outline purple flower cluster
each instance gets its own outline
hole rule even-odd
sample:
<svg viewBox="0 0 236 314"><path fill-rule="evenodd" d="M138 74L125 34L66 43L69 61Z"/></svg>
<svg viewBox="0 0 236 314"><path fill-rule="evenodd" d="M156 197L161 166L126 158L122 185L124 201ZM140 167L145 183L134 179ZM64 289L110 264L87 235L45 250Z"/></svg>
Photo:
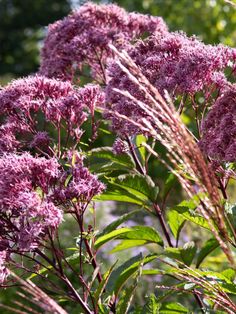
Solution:
<svg viewBox="0 0 236 314"><path fill-rule="evenodd" d="M128 143L120 138L117 138L113 144L112 151L113 149L114 154L119 155L125 153L126 153L130 150L129 149Z"/></svg>
<svg viewBox="0 0 236 314"><path fill-rule="evenodd" d="M55 190L53 197L57 202L62 203L67 203L68 201L73 202L76 204L77 209L84 211L88 204L95 195L102 193L105 188L104 184L99 181L96 175L91 174L89 170L83 165L83 161L79 155L73 155L72 159L75 159L75 162L71 166L70 170L64 173L59 180L60 182L59 186ZM67 181L70 177L69 182Z"/></svg>
<svg viewBox="0 0 236 314"><path fill-rule="evenodd" d="M236 87L234 84L233 86L225 90L222 94L217 100L207 115L202 127L203 136L200 142L200 146L205 153L214 159L219 161L234 162L236 159Z"/></svg>
<svg viewBox="0 0 236 314"><path fill-rule="evenodd" d="M49 77L57 77L72 80L75 73L82 70L83 65L88 64L91 68L93 77L102 82L106 81L104 68L109 58L114 56L107 46L111 43L118 47L125 47L132 40L146 33L153 33L158 32L162 33L167 31L166 25L160 17L153 17L145 15L133 13L128 13L123 9L113 4L107 5L97 5L93 3L87 3L62 20L56 22L48 27L48 34L45 40L41 55L41 73Z"/></svg>
<svg viewBox="0 0 236 314"><path fill-rule="evenodd" d="M49 195L54 184L59 175L59 164L55 159L35 158L27 153L21 155L13 154L3 154L0 160L0 254L0 262L1 268L0 273L1 281L4 280L6 272L3 264L6 257L17 250L19 252L31 251L39 246L41 241L45 238L46 234L49 230L52 232L56 229L62 220L62 211L51 202Z"/></svg>
<svg viewBox="0 0 236 314"><path fill-rule="evenodd" d="M23 145L28 141L31 148L40 145L46 146L50 141L49 136L45 130L38 130L38 111L43 113L47 121L58 127L64 123L64 126L71 135L76 137L82 124L87 118L87 112L93 107L101 104L104 100L103 93L99 87L94 85L82 88L75 89L70 82L64 82L54 79L49 79L42 76L32 76L25 78L16 80L12 82L0 91L0 114L5 117L4 123L0 127L0 152L10 152L14 151ZM21 137L21 143L19 140Z"/></svg>
<svg viewBox="0 0 236 314"><path fill-rule="evenodd" d="M154 85L162 95L165 89L173 96L189 94L187 95L193 95L200 91L207 94L214 84L215 88L221 89L228 83L224 72L228 67L233 66L236 56L236 50L222 45L213 46L204 44L195 37L188 37L183 33L170 33L166 32L165 34L158 33L142 41L137 42L133 47L128 50L128 53L132 59L139 67L152 85ZM117 112L130 118L135 121L147 116L133 101L124 96L122 96L114 90L114 88L128 92L137 99L146 102L142 92L137 86L119 66L115 61L109 68L109 82L106 91L106 98L108 113L106 116L112 120L113 129L120 134L132 134L138 131L134 126L113 114Z"/></svg>

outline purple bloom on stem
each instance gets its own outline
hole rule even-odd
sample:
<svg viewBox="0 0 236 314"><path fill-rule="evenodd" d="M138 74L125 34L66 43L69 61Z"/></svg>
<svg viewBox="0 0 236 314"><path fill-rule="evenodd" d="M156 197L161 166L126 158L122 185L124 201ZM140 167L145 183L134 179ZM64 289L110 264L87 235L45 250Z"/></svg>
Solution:
<svg viewBox="0 0 236 314"><path fill-rule="evenodd" d="M129 151L129 148L128 143L123 140L119 138L117 138L114 143L112 149L114 153L115 154L119 155L125 153Z"/></svg>
<svg viewBox="0 0 236 314"><path fill-rule="evenodd" d="M93 3L87 3L62 20L58 21L51 25L49 25L48 34L45 40L41 55L41 73L49 77L57 77L72 80L74 74L77 70L81 71L84 64L88 64L91 68L93 77L100 81L106 81L104 67L109 59L114 57L108 46L111 43L118 47L125 47L129 42L145 33L166 32L167 28L162 18L127 12L123 9L113 4L105 5L97 5Z"/></svg>
<svg viewBox="0 0 236 314"><path fill-rule="evenodd" d="M29 134L31 138L29 145L32 147L49 145L49 138L44 130L38 131L38 118L37 114L39 111L43 113L47 122L51 123L58 129L62 122L69 134L77 139L82 135L80 127L87 118L88 115L87 110L94 112L95 106L101 106L104 101L104 94L99 86L89 84L83 88L74 88L70 82L64 82L54 79L49 79L38 75L16 80L12 82L0 91L0 112L5 118L5 120L0 128L0 133L3 137L0 141L0 151L5 152L13 152L20 148L24 147L25 142L29 140Z"/></svg>
<svg viewBox="0 0 236 314"><path fill-rule="evenodd" d="M235 142L236 134L236 87L234 84L232 87L228 87L216 101L212 108L210 110L202 126L202 130L203 136L200 142L200 146L205 153L214 159L221 161L232 162L236 161L236 140Z"/></svg>
<svg viewBox="0 0 236 314"><path fill-rule="evenodd" d="M63 173L60 180L60 186L56 188L53 197L54 200L61 202L71 201L76 199L78 203L87 205L95 195L102 193L105 188L104 184L99 181L96 175L91 174L88 169L83 165L83 161L77 157L76 160L69 173ZM72 177L67 185L65 183L69 175Z"/></svg>
<svg viewBox="0 0 236 314"><path fill-rule="evenodd" d="M55 230L62 220L62 211L47 199L47 194L52 187L59 174L59 165L55 159L35 158L25 152L23 155L9 154L4 154L0 159L0 214L1 220L0 235L3 240L10 240L11 248L9 244L6 250L10 253L12 248L22 251L28 251L38 247L40 242L45 236L47 230Z"/></svg>

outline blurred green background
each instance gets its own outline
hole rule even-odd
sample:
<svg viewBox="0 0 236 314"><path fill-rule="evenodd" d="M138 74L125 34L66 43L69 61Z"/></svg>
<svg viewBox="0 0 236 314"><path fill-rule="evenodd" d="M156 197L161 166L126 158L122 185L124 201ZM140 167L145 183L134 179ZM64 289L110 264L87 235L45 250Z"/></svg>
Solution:
<svg viewBox="0 0 236 314"><path fill-rule="evenodd" d="M39 63L39 52L42 41L45 34L47 25L68 14L72 8L77 8L86 1L72 0L0 0L0 76L2 81L6 81L13 77L17 77L29 74L37 70ZM182 30L189 34L195 34L199 36L207 43L223 43L231 46L235 46L236 40L236 10L229 4L222 0L119 0L115 2L129 11L135 11L162 16L168 24L170 30ZM112 1L95 1L98 2L114 2Z"/></svg>

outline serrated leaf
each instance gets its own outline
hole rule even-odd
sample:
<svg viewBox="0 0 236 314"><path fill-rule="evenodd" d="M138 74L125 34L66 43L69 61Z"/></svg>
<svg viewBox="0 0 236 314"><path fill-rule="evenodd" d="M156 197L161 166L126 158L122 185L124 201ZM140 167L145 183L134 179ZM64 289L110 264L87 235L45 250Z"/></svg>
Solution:
<svg viewBox="0 0 236 314"><path fill-rule="evenodd" d="M198 268L205 258L214 250L218 247L219 247L219 243L218 242L215 238L211 238L206 242L198 254L196 265L197 269Z"/></svg>
<svg viewBox="0 0 236 314"><path fill-rule="evenodd" d="M171 230L173 235L174 235L175 239L178 239L179 237L180 232L182 229L184 225L186 219L180 214L177 211L173 210L169 210L167 213L168 224L169 224Z"/></svg>
<svg viewBox="0 0 236 314"><path fill-rule="evenodd" d="M135 164L132 158L129 154L125 154L119 155L114 154L111 147L100 147L102 148L97 148L90 150L88 154L90 158L96 158L108 160L114 162L127 168L132 169L135 167Z"/></svg>
<svg viewBox="0 0 236 314"><path fill-rule="evenodd" d="M153 227L145 226L134 226L130 228L131 230L131 231L125 234L120 236L119 238L126 239L141 240L145 240L150 243L156 243L162 246L163 246L163 241L159 234Z"/></svg>
<svg viewBox="0 0 236 314"><path fill-rule="evenodd" d="M200 226L206 229L210 230L209 225L206 219L199 214L193 211L193 209L188 207L186 206L181 206L179 205L173 208L175 210L183 216L183 218Z"/></svg>
<svg viewBox="0 0 236 314"><path fill-rule="evenodd" d="M197 249L194 243L195 242L187 242L183 247L175 248L170 247L166 248L164 254L169 257L173 259L175 259L181 262L182 262L188 266L190 266L195 255Z"/></svg>
<svg viewBox="0 0 236 314"><path fill-rule="evenodd" d="M184 263L188 266L190 266L196 253L197 249L197 248L194 242L192 240L191 242L185 243L182 249L181 250L181 256Z"/></svg>
<svg viewBox="0 0 236 314"><path fill-rule="evenodd" d="M121 188L125 190L139 198L145 202L155 202L159 191L158 188L149 176L146 175L146 176L139 174L132 175L128 174L126 175L122 175L120 176L112 182L113 185Z"/></svg>

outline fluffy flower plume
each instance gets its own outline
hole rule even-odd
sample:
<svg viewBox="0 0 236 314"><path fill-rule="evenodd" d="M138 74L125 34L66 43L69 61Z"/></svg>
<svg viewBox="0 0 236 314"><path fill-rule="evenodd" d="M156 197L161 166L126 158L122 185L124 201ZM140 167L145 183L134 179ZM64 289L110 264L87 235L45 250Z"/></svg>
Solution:
<svg viewBox="0 0 236 314"><path fill-rule="evenodd" d="M38 118L37 114L39 111L43 113L47 121L57 126L64 123L66 129L74 136L79 133L78 131L81 125L87 119L87 112L90 108L102 103L104 98L103 93L99 87L94 85L78 89L74 88L70 82L64 82L54 79L49 79L42 76L31 76L26 78L16 80L12 82L0 91L0 114L5 117L4 123L0 128L0 133L2 136L0 142L0 149L2 152L13 151L20 146L18 138L28 140L28 134L31 133L30 147L34 147L43 144L43 146L49 143L49 137L44 130L38 130Z"/></svg>
<svg viewBox="0 0 236 314"><path fill-rule="evenodd" d="M126 46L129 41L145 33L166 32L167 28L162 18L133 13L128 13L123 9L115 5L97 5L93 3L87 3L67 17L49 26L48 34L44 43L41 55L41 73L49 77L59 77L65 79L72 79L74 74L77 70L81 71L84 64L88 64L92 70L93 77L99 80L106 81L104 67L108 59L113 56L108 47L108 43L112 43L116 46L122 47Z"/></svg>
<svg viewBox="0 0 236 314"><path fill-rule="evenodd" d="M236 85L233 85L232 87L224 91L220 97L218 98L206 117L205 121L203 123L202 128L203 136L200 142L200 145L204 152L212 158L220 161L233 162L236 160L236 119Z"/></svg>
<svg viewBox="0 0 236 314"><path fill-rule="evenodd" d="M182 95L187 94L192 95L200 91L207 94L213 85L220 89L228 83L224 72L227 67L231 66L236 57L236 50L220 45L214 46L206 45L194 37L188 37L183 33L167 33L163 34L155 34L144 41L140 41L132 48L128 52L131 57L151 83L162 93L165 88L170 94L177 95ZM135 85L117 63L113 63L109 69L109 76L110 80L107 89L107 106L110 111L114 129L121 133L133 134L138 130L134 126L115 117L111 112L116 112L128 116L137 121L147 115L132 100L121 96L113 89L126 90L130 92L135 98L145 102L145 97L141 91L137 89Z"/></svg>
<svg viewBox="0 0 236 314"><path fill-rule="evenodd" d="M4 154L0 159L0 215L1 219L0 228L0 239L1 258L8 253L14 252L15 249L19 252L32 250L39 246L40 241L44 238L47 230L55 231L62 219L62 211L52 203L47 197L50 190L59 174L59 165L55 159L35 158L27 153L21 155L11 154ZM3 276L4 268L1 266L1 276Z"/></svg>

